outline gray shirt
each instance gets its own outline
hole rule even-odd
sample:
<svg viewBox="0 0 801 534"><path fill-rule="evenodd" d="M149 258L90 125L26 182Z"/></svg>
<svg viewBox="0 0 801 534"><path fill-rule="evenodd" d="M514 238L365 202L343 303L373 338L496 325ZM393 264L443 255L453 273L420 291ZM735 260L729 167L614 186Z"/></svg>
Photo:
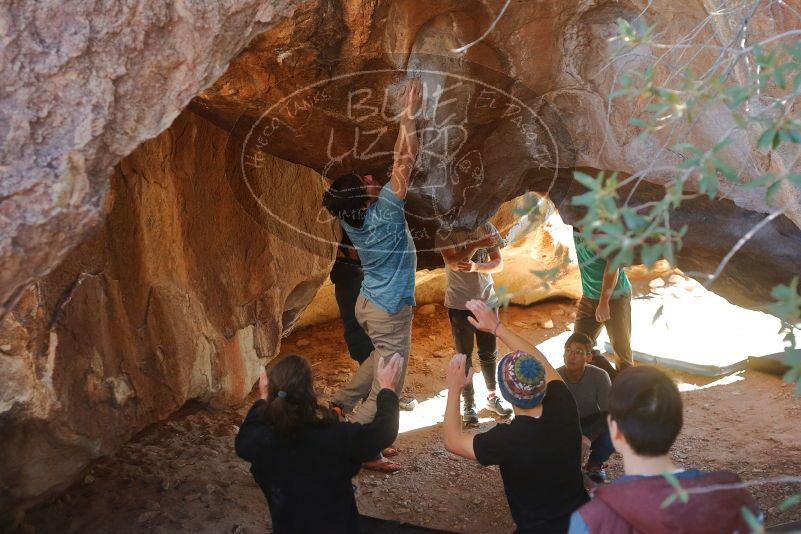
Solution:
<svg viewBox="0 0 801 534"><path fill-rule="evenodd" d="M466 310L466 302L472 299L477 299L485 302L491 307L498 307L498 300L493 285L492 275L487 273L455 271L445 266L447 286L445 296L445 306L452 309ZM444 236L438 231L435 240L435 247L439 249L444 248L455 248L460 251L464 250L474 241L492 233L496 234L501 241L500 236L495 226L488 222L474 232L470 233L462 232L453 232ZM478 263L485 263L489 261L489 248L481 248L476 251L470 261Z"/></svg>
<svg viewBox="0 0 801 534"><path fill-rule="evenodd" d="M572 394L577 404L580 418L583 419L588 417L608 410L608 396L611 386L611 381L607 372L595 366L588 364L581 379L577 382L570 382L568 378L567 369L563 366L556 370L564 380L568 388Z"/></svg>

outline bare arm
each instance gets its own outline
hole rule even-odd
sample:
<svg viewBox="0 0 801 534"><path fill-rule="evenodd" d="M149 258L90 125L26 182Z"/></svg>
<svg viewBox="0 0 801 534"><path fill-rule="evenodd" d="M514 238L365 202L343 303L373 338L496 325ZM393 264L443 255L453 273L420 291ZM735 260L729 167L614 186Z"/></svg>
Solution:
<svg viewBox="0 0 801 534"><path fill-rule="evenodd" d="M503 261L500 250L499 248L495 247L489 251L490 260L488 262L478 263L474 263L472 266L472 271L477 272L490 274L499 272L503 270Z"/></svg>
<svg viewBox="0 0 801 534"><path fill-rule="evenodd" d="M460 250L457 246L440 249L440 251L447 266L453 270L458 270L458 264L463 261L469 261L469 260L480 246L474 243L469 245L464 249Z"/></svg>
<svg viewBox="0 0 801 534"><path fill-rule="evenodd" d="M462 389L472 380L473 372L472 367L467 375L465 375L466 356L457 353L450 362L446 372L446 380L448 388L448 393L443 430L444 447L450 452L468 459L476 460L473 444L473 435L464 433L462 429L459 412L460 398Z"/></svg>
<svg viewBox="0 0 801 534"><path fill-rule="evenodd" d="M468 243L464 249L462 249L456 246L444 248L440 251L447 266L454 270L459 270L458 264L461 262L469 261L478 249L491 247L499 250L496 236L490 234L472 242Z"/></svg>
<svg viewBox="0 0 801 534"><path fill-rule="evenodd" d="M618 280L619 273L619 269L610 270L611 266L608 260L605 265L604 272L602 279L602 286L598 305L596 308L596 320L602 323L608 321L611 317L609 306L609 302L611 298Z"/></svg>
<svg viewBox="0 0 801 534"><path fill-rule="evenodd" d="M492 332L513 351L522 351L530 354L542 364L545 370L546 383L554 380L563 381L561 377L540 351L536 347L526 340L506 327L498 318L495 311L491 309L483 302L479 300L470 300L466 305L469 311L471 311L475 317L468 317L468 321L477 329L487 332Z"/></svg>
<svg viewBox="0 0 801 534"><path fill-rule="evenodd" d="M415 115L421 106L421 83L419 79L412 79L405 88L405 107L401 117L399 130L394 149L394 160L390 182L390 187L398 198L405 199L407 194L409 181L419 149L419 141L416 126Z"/></svg>

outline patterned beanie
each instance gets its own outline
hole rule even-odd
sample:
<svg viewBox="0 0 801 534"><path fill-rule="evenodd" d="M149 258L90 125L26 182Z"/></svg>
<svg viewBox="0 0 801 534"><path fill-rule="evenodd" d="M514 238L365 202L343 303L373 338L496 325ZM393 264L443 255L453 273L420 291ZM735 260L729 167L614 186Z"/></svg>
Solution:
<svg viewBox="0 0 801 534"><path fill-rule="evenodd" d="M544 366L530 354L522 351L515 351L504 356L499 363L497 370L499 388L503 397L514 406L525 409L532 408L541 403L544 397L546 386Z"/></svg>

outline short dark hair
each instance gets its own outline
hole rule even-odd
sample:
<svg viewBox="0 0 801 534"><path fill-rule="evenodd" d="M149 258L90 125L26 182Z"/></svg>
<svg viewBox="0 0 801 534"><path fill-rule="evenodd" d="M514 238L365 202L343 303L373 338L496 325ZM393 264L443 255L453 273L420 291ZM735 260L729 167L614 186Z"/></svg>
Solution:
<svg viewBox="0 0 801 534"><path fill-rule="evenodd" d="M583 333L577 332L573 332L567 339L563 348L567 348L570 344L574 343L578 343L584 345L587 349L590 353L594 348L594 342L590 337Z"/></svg>
<svg viewBox="0 0 801 534"><path fill-rule="evenodd" d="M660 456L667 453L681 430L683 422L683 410L681 396L675 383L663 372L652 366L628 367L618 375L609 393L608 406L609 415L617 424L620 430L635 453L644 456Z"/></svg>
<svg viewBox="0 0 801 534"><path fill-rule="evenodd" d="M361 178L355 173L348 173L337 178L325 192L323 196L323 206L332 214L354 227L359 228L363 226L365 213L364 203L368 200Z"/></svg>

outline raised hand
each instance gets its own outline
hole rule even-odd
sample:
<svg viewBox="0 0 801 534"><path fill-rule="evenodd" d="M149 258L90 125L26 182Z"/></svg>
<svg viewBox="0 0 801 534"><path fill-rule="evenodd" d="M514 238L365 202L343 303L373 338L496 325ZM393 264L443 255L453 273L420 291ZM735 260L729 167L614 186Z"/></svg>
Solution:
<svg viewBox="0 0 801 534"><path fill-rule="evenodd" d="M400 372L403 361L403 359L397 352L390 357L382 357L378 359L376 371L376 377L380 387L383 388L395 390L400 376Z"/></svg>
<svg viewBox="0 0 801 534"><path fill-rule="evenodd" d="M405 103L405 112L409 118L413 118L420 109L422 101L422 81L418 78L413 78L407 82L407 84L404 89Z"/></svg>
<svg viewBox="0 0 801 534"><path fill-rule="evenodd" d="M269 381L266 370L263 365L260 370L259 379L259 384L260 398L267 401L268 393L268 387Z"/></svg>
<svg viewBox="0 0 801 534"><path fill-rule="evenodd" d="M474 317L468 317L468 321L477 329L486 332L495 332L500 321L495 310L492 309L480 300L473 299L466 303L467 309L472 313Z"/></svg>
<svg viewBox="0 0 801 534"><path fill-rule="evenodd" d="M475 272L477 266L475 262L467 260L457 262L457 270L465 272Z"/></svg>
<svg viewBox="0 0 801 534"><path fill-rule="evenodd" d="M463 353L454 355L449 364L446 371L446 383L449 391L459 392L471 382L474 372L475 371L471 368L467 374L465 370L466 364L466 357Z"/></svg>
<svg viewBox="0 0 801 534"><path fill-rule="evenodd" d="M486 235L475 241L475 245L476 244L483 248L493 248L499 246L500 244L499 236L494 233L491 233Z"/></svg>

